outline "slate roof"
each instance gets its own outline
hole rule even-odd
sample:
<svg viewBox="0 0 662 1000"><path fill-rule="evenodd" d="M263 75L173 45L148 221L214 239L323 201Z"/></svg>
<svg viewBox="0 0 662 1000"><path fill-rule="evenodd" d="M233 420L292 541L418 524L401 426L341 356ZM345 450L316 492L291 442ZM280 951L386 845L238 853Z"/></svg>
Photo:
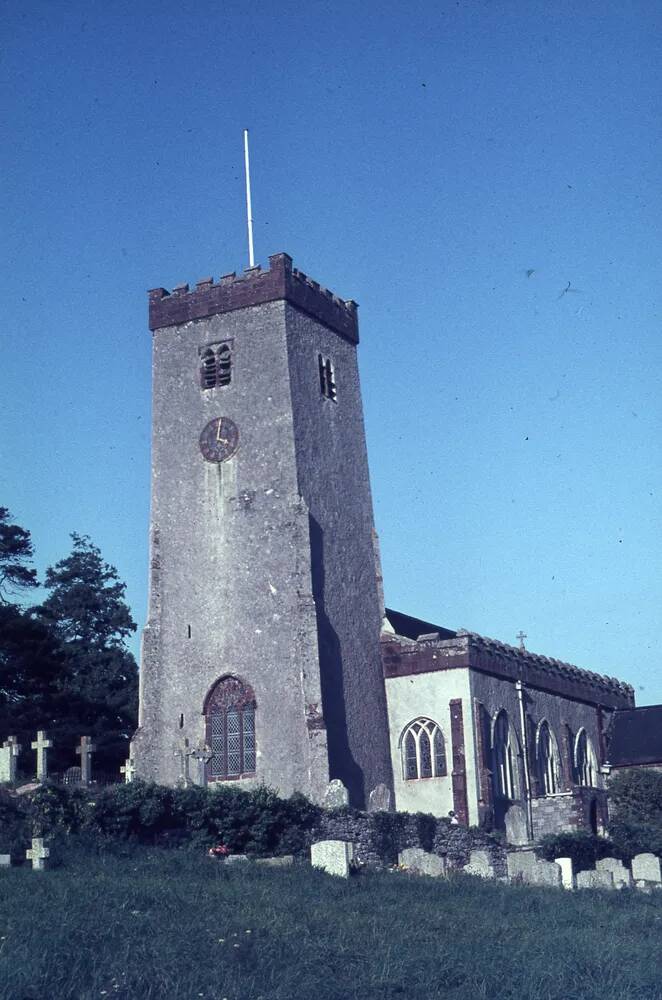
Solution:
<svg viewBox="0 0 662 1000"><path fill-rule="evenodd" d="M456 632L406 614L386 608L385 613L396 634L403 637L415 640L420 636L439 632L440 639L452 638L456 637Z"/></svg>
<svg viewBox="0 0 662 1000"><path fill-rule="evenodd" d="M612 766L619 767L648 764L662 764L662 705L657 705L616 711L607 735L607 759Z"/></svg>

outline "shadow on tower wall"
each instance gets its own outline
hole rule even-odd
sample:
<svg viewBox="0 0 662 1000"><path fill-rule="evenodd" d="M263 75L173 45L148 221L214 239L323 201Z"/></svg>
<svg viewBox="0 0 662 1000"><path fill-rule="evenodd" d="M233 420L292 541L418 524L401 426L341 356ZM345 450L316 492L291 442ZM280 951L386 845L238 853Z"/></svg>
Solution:
<svg viewBox="0 0 662 1000"><path fill-rule="evenodd" d="M362 770L353 757L348 743L343 667L340 642L326 612L325 599L324 538L323 530L317 521L309 514L312 588L316 611L323 716L326 723L330 778L339 778L348 789L350 805L362 809L365 805L364 775Z"/></svg>

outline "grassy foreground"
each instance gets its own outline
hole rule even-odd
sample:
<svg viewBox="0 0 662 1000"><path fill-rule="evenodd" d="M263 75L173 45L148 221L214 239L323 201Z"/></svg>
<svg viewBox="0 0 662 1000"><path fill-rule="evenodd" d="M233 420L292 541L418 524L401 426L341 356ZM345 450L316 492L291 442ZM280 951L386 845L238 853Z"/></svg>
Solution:
<svg viewBox="0 0 662 1000"><path fill-rule="evenodd" d="M625 1000L662 999L662 892L651 896L632 892L576 893L488 883L462 875L447 881L413 877L401 872L364 873L345 882L302 865L287 869L270 869L249 865L232 868L197 854L144 848L100 854L79 848L65 855L63 867L40 873L23 868L0 871L0 997L4 1000L86 1000L93 998L205 1000L351 1000Z"/></svg>

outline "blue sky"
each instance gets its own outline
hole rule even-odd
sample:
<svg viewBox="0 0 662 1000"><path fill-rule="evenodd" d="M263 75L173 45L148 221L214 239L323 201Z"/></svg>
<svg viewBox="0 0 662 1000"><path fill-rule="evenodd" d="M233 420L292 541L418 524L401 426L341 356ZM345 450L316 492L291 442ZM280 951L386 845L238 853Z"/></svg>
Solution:
<svg viewBox="0 0 662 1000"><path fill-rule="evenodd" d="M246 267L242 129L250 127L256 259L284 250L313 278L360 305L362 382L375 509L389 605L452 628L463 627L512 643L523 628L530 649L631 681L639 704L662 702L658 647L662 586L659 552L662 485L659 190L662 178L659 106L662 9L657 3L467 3L297 4L40 2L2 3L4 310L0 441L3 503L33 535L40 570L69 552L69 532L88 533L126 581L134 618L145 623L149 486L150 354L146 291Z"/></svg>

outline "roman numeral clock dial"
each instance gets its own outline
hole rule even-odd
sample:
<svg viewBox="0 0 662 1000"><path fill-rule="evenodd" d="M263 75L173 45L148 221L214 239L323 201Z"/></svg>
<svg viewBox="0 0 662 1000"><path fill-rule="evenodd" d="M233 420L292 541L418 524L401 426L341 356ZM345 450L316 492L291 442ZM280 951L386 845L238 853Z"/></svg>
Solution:
<svg viewBox="0 0 662 1000"><path fill-rule="evenodd" d="M208 462L219 463L227 460L236 452L239 442L239 432L235 423L227 417L216 417L209 421L200 434L199 443L202 455Z"/></svg>

